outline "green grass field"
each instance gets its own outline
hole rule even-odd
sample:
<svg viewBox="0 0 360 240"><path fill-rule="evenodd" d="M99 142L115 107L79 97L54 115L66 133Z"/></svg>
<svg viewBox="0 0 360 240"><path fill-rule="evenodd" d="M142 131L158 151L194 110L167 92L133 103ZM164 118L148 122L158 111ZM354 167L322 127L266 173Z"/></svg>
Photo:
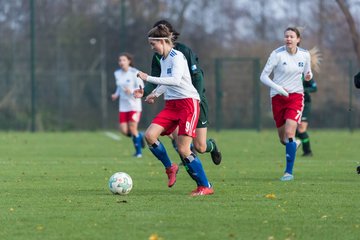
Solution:
<svg viewBox="0 0 360 240"><path fill-rule="evenodd" d="M80 133L0 133L0 239L148 239L153 234L152 240L199 239L360 239L360 178L354 170L360 161L360 132L351 134L345 131L311 131L312 143L315 156L311 158L302 158L298 155L295 166L295 181L286 183L278 181L284 167L284 148L279 144L275 131L265 131L258 133L251 131L224 131L208 134L217 139L223 153L223 163L219 166L212 165L209 155L201 155L205 169L215 189L215 195L192 198L188 193L196 187L182 168L179 173L176 185L171 189L167 189L167 178L161 165L146 148L143 159L132 159L133 148L129 139L122 137L121 141L113 141L102 132ZM112 195L107 188L108 178L116 171L124 171L132 176L134 183L133 191L127 196ZM168 139L162 138L172 158L178 163L178 157L171 148ZM266 194L274 194L267 199Z"/></svg>

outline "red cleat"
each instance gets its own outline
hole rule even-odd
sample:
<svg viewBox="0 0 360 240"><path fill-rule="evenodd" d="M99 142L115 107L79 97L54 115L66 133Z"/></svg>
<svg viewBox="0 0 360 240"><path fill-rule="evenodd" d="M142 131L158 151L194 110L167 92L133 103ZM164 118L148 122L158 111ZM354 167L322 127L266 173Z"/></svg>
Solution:
<svg viewBox="0 0 360 240"><path fill-rule="evenodd" d="M168 176L168 187L171 187L175 184L176 180L176 175L178 172L179 167L178 166L176 163L173 163L171 167L167 168L166 169L166 173Z"/></svg>
<svg viewBox="0 0 360 240"><path fill-rule="evenodd" d="M198 186L197 189L193 190L190 195L193 196L209 195L214 194L214 192L213 188L209 187L202 186Z"/></svg>

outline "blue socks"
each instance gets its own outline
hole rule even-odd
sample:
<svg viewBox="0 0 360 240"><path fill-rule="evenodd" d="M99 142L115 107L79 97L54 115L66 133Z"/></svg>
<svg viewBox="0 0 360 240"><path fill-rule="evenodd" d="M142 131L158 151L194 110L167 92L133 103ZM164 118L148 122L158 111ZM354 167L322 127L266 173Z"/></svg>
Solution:
<svg viewBox="0 0 360 240"><path fill-rule="evenodd" d="M139 133L138 132L138 136L132 136L132 138L136 152L136 155L141 154L142 154L142 150L141 150L142 148L141 143L142 139L142 135Z"/></svg>
<svg viewBox="0 0 360 240"><path fill-rule="evenodd" d="M195 154L191 154L191 155L184 159L186 163L185 167L186 167L189 173L197 184L199 186L203 186L208 187L212 186L209 183L202 165L200 160Z"/></svg>
<svg viewBox="0 0 360 240"><path fill-rule="evenodd" d="M293 174L293 169L296 153L296 141L295 143L291 137L288 142L286 144L286 166L285 173Z"/></svg>
<svg viewBox="0 0 360 240"><path fill-rule="evenodd" d="M165 148L163 144L159 141L156 142L150 146L149 147L150 151L161 161L165 168L167 168L171 167L172 164L170 159L169 158ZM141 147L141 144L140 145Z"/></svg>

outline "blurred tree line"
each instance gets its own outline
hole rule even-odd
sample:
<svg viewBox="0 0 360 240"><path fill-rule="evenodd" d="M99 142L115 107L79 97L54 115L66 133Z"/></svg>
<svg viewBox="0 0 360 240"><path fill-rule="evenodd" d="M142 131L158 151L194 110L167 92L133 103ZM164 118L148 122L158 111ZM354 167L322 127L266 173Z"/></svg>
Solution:
<svg viewBox="0 0 360 240"><path fill-rule="evenodd" d="M260 0L196 0L49 0L35 0L36 62L36 92L37 106L36 125L38 130L59 130L113 128L117 125L117 103L111 102L109 96L115 88L113 73L117 66L117 57L120 52L125 51L134 54L136 67L146 72L150 71L152 52L147 42L147 32L158 19L168 19L181 34L179 41L189 45L198 55L205 74L207 93L210 104L210 120L214 121L215 110L215 59L225 57L252 57L260 59L264 65L272 50L283 44L283 30L289 26L297 26L302 28L302 43L303 48L319 47L323 55L323 60L320 73L315 75L319 90L313 96L313 121L311 125L315 127L346 127L350 124L359 128L360 104L359 94L351 88L350 77L359 70L360 46L358 34L360 25L359 18L360 2L355 0L278 0L274 1ZM0 129L30 129L30 95L31 91L30 76L30 0L0 0L0 74ZM224 73L223 85L224 93L233 85L225 79L231 75L239 84L239 93L236 104L248 106L251 99L240 92L250 88L246 71L238 73L233 72L236 66L229 66ZM271 118L268 91L267 87L261 86L261 98L264 126L274 126ZM144 105L142 127L148 124L152 117L161 107L161 103L153 106ZM233 104L223 104L222 109L225 119L233 109ZM245 111L239 118L252 120L250 115ZM241 125L223 127L243 127Z"/></svg>

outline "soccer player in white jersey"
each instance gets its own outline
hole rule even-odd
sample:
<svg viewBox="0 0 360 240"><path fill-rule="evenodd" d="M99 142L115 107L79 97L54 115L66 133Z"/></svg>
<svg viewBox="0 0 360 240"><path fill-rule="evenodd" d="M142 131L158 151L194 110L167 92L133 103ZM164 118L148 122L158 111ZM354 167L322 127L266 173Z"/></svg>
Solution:
<svg viewBox="0 0 360 240"><path fill-rule="evenodd" d="M300 122L304 104L304 92L302 80L302 75L306 81L312 80L311 62L309 52L299 47L301 39L299 29L292 27L288 27L284 33L284 39L285 45L274 50L271 54L261 74L260 79L263 83L271 88L270 92L271 98L273 115L276 125L281 143L286 146L286 167L284 175L279 179L282 181L289 181L294 179L293 174L293 169L297 145L296 147L295 136L297 126ZM274 73L273 79L269 79L269 74Z"/></svg>
<svg viewBox="0 0 360 240"><path fill-rule="evenodd" d="M143 139L143 135L138 130L138 124L141 118L142 106L141 100L134 97L133 94L134 89L138 89L139 87L144 85L143 81L137 77L138 70L133 67L133 58L131 54L127 53L123 53L119 55L118 62L120 68L114 72L116 83L117 88L115 93L111 97L113 101L119 98L119 124L120 132L126 136L132 137L133 143L135 148L135 152L134 156L138 158L142 158L142 147L144 146Z"/></svg>
<svg viewBox="0 0 360 240"><path fill-rule="evenodd" d="M191 196L206 195L214 194L214 192L207 178L201 162L197 155L191 152L190 147L193 138L196 137L196 126L198 122L199 112L199 102L200 98L198 92L192 84L191 78L186 58L180 51L173 49L172 37L168 27L163 24L159 24L148 32L148 40L153 50L162 56L160 61L161 67L161 72L160 77L154 77L140 71L138 75L142 80L159 85L146 97L145 102L153 103L155 99L164 93L165 105L164 109L154 118L151 124L146 131L145 136L147 142L152 153L161 161L165 168L168 176L168 187L172 187L176 181L176 175L178 171L178 164L172 163L163 144L158 139L160 135L170 135L178 126L178 139L177 143L178 151L184 161L185 167L188 168L194 180L197 184L197 188L191 192ZM134 92L135 97L142 97L144 92L142 88Z"/></svg>

